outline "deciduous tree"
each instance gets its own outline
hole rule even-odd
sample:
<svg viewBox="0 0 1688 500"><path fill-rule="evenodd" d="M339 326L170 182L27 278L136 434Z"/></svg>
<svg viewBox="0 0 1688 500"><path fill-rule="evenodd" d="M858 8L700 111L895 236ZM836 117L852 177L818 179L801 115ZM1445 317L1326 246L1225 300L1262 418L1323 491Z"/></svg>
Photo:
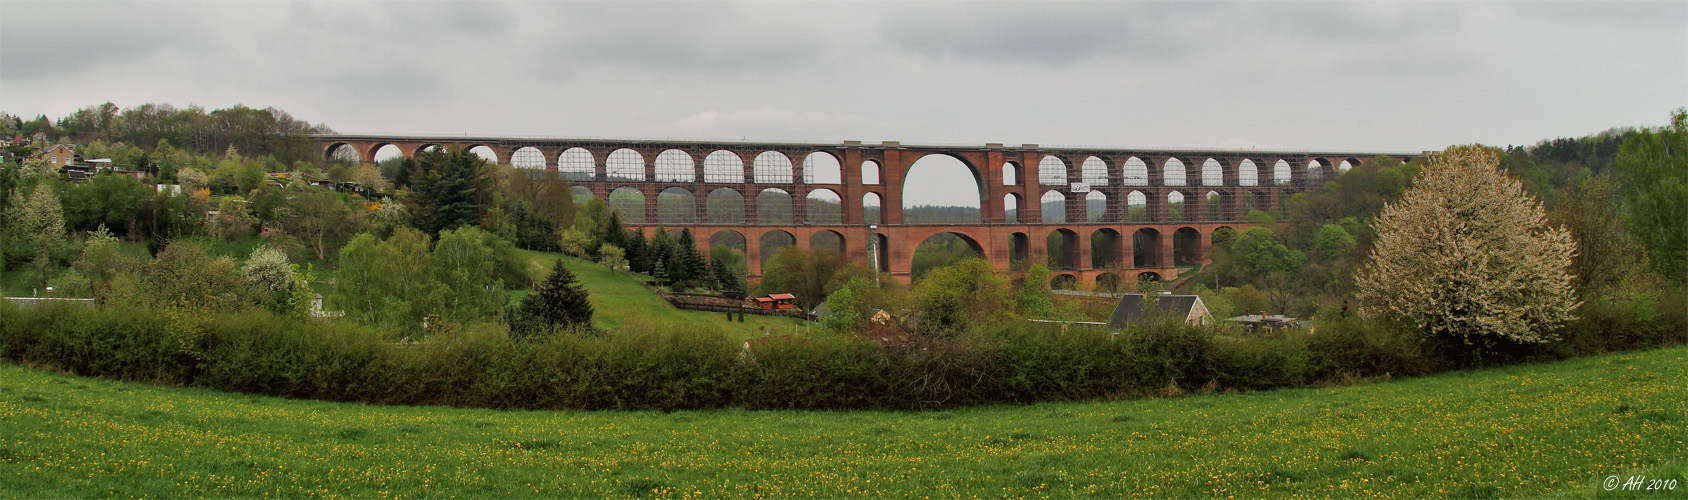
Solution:
<svg viewBox="0 0 1688 500"><path fill-rule="evenodd" d="M1671 125L1656 131L1642 130L1634 134L1622 144L1613 166L1628 186L1625 196L1627 212L1625 219L1630 231L1648 252L1654 266L1667 278L1681 283L1688 282L1688 224L1683 221L1688 215L1688 109L1678 109L1672 114Z"/></svg>

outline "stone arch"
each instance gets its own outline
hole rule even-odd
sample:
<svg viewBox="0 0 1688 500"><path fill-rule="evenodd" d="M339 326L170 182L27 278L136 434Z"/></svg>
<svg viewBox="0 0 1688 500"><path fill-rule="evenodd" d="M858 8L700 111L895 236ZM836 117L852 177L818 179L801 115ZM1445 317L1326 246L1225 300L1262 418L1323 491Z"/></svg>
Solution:
<svg viewBox="0 0 1688 500"><path fill-rule="evenodd" d="M622 220L627 223L642 224L646 222L646 201L644 193L636 188L623 186L611 191L605 201L610 209L620 212Z"/></svg>
<svg viewBox="0 0 1688 500"><path fill-rule="evenodd" d="M1162 170L1162 186L1183 186L1187 183L1185 162L1175 157L1170 157L1163 163Z"/></svg>
<svg viewBox="0 0 1688 500"><path fill-rule="evenodd" d="M1241 211L1245 216L1249 211L1258 210L1268 212L1272 210L1270 195L1266 191L1258 189L1248 190L1242 200L1243 206Z"/></svg>
<svg viewBox="0 0 1688 500"><path fill-rule="evenodd" d="M767 225L790 225L795 223L793 206L795 202L789 192L778 188L766 188L757 193L756 200L756 220L758 224Z"/></svg>
<svg viewBox="0 0 1688 500"><path fill-rule="evenodd" d="M1150 186L1150 181L1149 170L1146 162L1136 156L1132 156L1122 163L1123 184L1129 186Z"/></svg>
<svg viewBox="0 0 1688 500"><path fill-rule="evenodd" d="M1205 187L1215 187L1224 186L1224 166L1222 162L1213 158L1208 158L1203 161L1201 168L1202 181L1201 185Z"/></svg>
<svg viewBox="0 0 1688 500"><path fill-rule="evenodd" d="M1162 234L1157 229L1145 227L1136 230L1133 234L1133 267L1165 267L1168 263L1164 259L1162 244Z"/></svg>
<svg viewBox="0 0 1688 500"><path fill-rule="evenodd" d="M1039 185L1046 186L1063 186L1067 185L1068 174L1066 162L1057 156L1052 154L1046 155L1040 160L1038 170L1038 177Z"/></svg>
<svg viewBox="0 0 1688 500"><path fill-rule="evenodd" d="M814 233L810 238L810 247L811 251L820 250L829 250L837 252L841 255L846 254L847 250L846 242L843 234L832 230L822 230Z"/></svg>
<svg viewBox="0 0 1688 500"><path fill-rule="evenodd" d="M1190 214L1188 203L1195 198L1191 195L1181 190L1170 190L1166 196L1166 216L1164 221L1171 222L1180 222L1189 220L1194 215Z"/></svg>
<svg viewBox="0 0 1688 500"><path fill-rule="evenodd" d="M881 184L881 168L879 162L872 160L864 160L861 165L861 174L862 184L867 185L877 185Z"/></svg>
<svg viewBox="0 0 1688 500"><path fill-rule="evenodd" d="M1049 287L1053 290L1077 290L1079 281L1076 275L1063 273L1054 275L1051 279Z"/></svg>
<svg viewBox="0 0 1688 500"><path fill-rule="evenodd" d="M1093 190L1084 196L1087 222L1114 222L1113 211L1109 210L1109 200L1106 194L1099 190Z"/></svg>
<svg viewBox="0 0 1688 500"><path fill-rule="evenodd" d="M342 142L330 144L325 151L324 160L331 162L341 162L354 164L360 164L362 155L356 148L350 144Z"/></svg>
<svg viewBox="0 0 1688 500"><path fill-rule="evenodd" d="M1125 262L1123 234L1112 228L1102 228L1092 232L1089 236L1091 243L1091 269L1116 269L1124 266Z"/></svg>
<svg viewBox="0 0 1688 500"><path fill-rule="evenodd" d="M882 199L879 193L870 191L863 195L861 212L865 223L872 224L883 224L883 215Z"/></svg>
<svg viewBox="0 0 1688 500"><path fill-rule="evenodd" d="M984 207L983 193L987 192L979 169L964 158L944 153L928 153L910 163L902 187L903 224L976 224L982 222L981 214ZM970 214L949 214L950 220L931 220L916 212L910 212L911 208L922 205L954 205L954 202L933 199L940 195L932 193L931 186L942 185L952 191L965 191L966 185L959 177L964 173L970 177L973 194L966 199L972 200L971 208L981 209Z"/></svg>
<svg viewBox="0 0 1688 500"><path fill-rule="evenodd" d="M1022 184L1020 179L1021 169L1017 163L1012 161L1007 161L1001 166L1002 172L1003 186L1014 186Z"/></svg>
<svg viewBox="0 0 1688 500"><path fill-rule="evenodd" d="M404 154L401 148L395 144L390 143L386 143L373 148L371 156L372 162L378 164L396 158L402 159ZM541 159L541 164L540 168L543 168L543 159Z"/></svg>
<svg viewBox="0 0 1688 500"><path fill-rule="evenodd" d="M502 164L504 163L498 154L496 150L489 146L477 144L468 147L465 149L486 161L495 164Z"/></svg>
<svg viewBox="0 0 1688 500"><path fill-rule="evenodd" d="M1040 199L1041 223L1066 223L1067 202L1068 200L1065 193L1056 189L1052 189L1045 192Z"/></svg>
<svg viewBox="0 0 1688 500"><path fill-rule="evenodd" d="M1057 228L1048 233L1046 242L1048 251L1048 258L1047 267L1056 270L1075 270L1080 268L1081 258L1079 235L1073 230L1066 228Z"/></svg>
<svg viewBox="0 0 1688 500"><path fill-rule="evenodd" d="M511 154L510 165L516 168L527 169L546 169L546 161L545 154L535 147L531 146L525 146L518 149Z"/></svg>
<svg viewBox="0 0 1688 500"><path fill-rule="evenodd" d="M872 235L870 254L875 262L877 272L883 273L890 272L889 243L888 236L882 233L874 232Z"/></svg>
<svg viewBox="0 0 1688 500"><path fill-rule="evenodd" d="M424 143L417 146L411 153L412 157L422 154L424 152L434 150L444 151L445 148L440 144L436 143Z"/></svg>
<svg viewBox="0 0 1688 500"><path fill-rule="evenodd" d="M1293 173L1292 168L1287 160L1279 159L1274 163L1273 170L1273 185L1280 186L1289 185L1293 180Z"/></svg>
<svg viewBox="0 0 1688 500"><path fill-rule="evenodd" d="M1186 226L1177 228L1173 236L1173 247L1175 264L1199 264L1204 263L1206 253L1200 232L1192 227Z"/></svg>
<svg viewBox="0 0 1688 500"><path fill-rule="evenodd" d="M1305 185L1310 186L1317 186L1321 184L1325 175L1325 171L1329 169L1329 163L1322 159L1315 158L1310 160L1306 166L1306 172L1305 176L1307 180Z"/></svg>
<svg viewBox="0 0 1688 500"><path fill-rule="evenodd" d="M794 184L793 166L789 157L782 153L774 151L764 151L753 159L753 182L764 184Z"/></svg>
<svg viewBox="0 0 1688 500"><path fill-rule="evenodd" d="M920 247L932 244L944 244L952 237L957 239L966 246L973 256L980 258L986 258L983 246L975 239L965 233L950 231L938 231L929 235L918 244L913 247L909 257L912 278L917 279L926 271L932 268L949 264L949 262L921 262L922 257L930 254L924 254L920 251Z"/></svg>
<svg viewBox="0 0 1688 500"><path fill-rule="evenodd" d="M1127 194L1126 199L1127 215L1126 220L1130 222L1148 222L1153 220L1155 213L1152 206L1150 197L1141 191L1133 190Z"/></svg>
<svg viewBox="0 0 1688 500"><path fill-rule="evenodd" d="M717 150L708 154L704 160L704 174L705 182L714 183L744 183L744 161L738 154L723 150Z"/></svg>
<svg viewBox="0 0 1688 500"><path fill-rule="evenodd" d="M817 151L808 154L804 158L802 169L805 184L843 184L841 163L837 157L828 152Z"/></svg>
<svg viewBox="0 0 1688 500"><path fill-rule="evenodd" d="M738 190L727 187L720 187L709 192L706 198L706 217L709 224L742 224L746 223L744 197Z"/></svg>
<svg viewBox="0 0 1688 500"><path fill-rule="evenodd" d="M1029 268L1029 238L1027 234L1023 232L1012 232L1009 237L1009 264L1011 270L1019 271L1023 271Z"/></svg>
<svg viewBox="0 0 1688 500"><path fill-rule="evenodd" d="M745 270L745 260L748 253L747 238L740 232L730 229L716 230L706 239L710 249L709 256L711 260L725 260L729 268L739 272ZM729 251L718 251L718 247L723 247Z"/></svg>
<svg viewBox="0 0 1688 500"><path fill-rule="evenodd" d="M1109 185L1109 175L1107 164L1101 158L1094 156L1089 156L1081 163L1081 182L1089 186L1105 186Z"/></svg>
<svg viewBox="0 0 1688 500"><path fill-rule="evenodd" d="M605 172L606 180L613 181L627 181L642 182L646 180L645 173L645 161L643 155L631 149L621 148L610 153L607 157L605 163Z"/></svg>
<svg viewBox="0 0 1688 500"><path fill-rule="evenodd" d="M1255 163L1249 159L1244 159L1239 166L1238 185L1248 187L1259 186L1259 170Z"/></svg>
<svg viewBox="0 0 1688 500"><path fill-rule="evenodd" d="M1125 282L1121 276L1115 273L1107 272L1097 274L1095 281L1094 291L1105 293L1118 293L1126 289Z"/></svg>
<svg viewBox="0 0 1688 500"><path fill-rule="evenodd" d="M657 194L657 222L664 224L695 224L697 220L697 205L695 195L688 190L680 187L668 187Z"/></svg>
<svg viewBox="0 0 1688 500"><path fill-rule="evenodd" d="M654 182L696 182L696 166L695 161L689 153L676 149L669 149L662 152L656 157L654 171Z"/></svg>
<svg viewBox="0 0 1688 500"><path fill-rule="evenodd" d="M1227 191L1219 189L1207 189L1203 197L1204 214L1207 221L1222 221L1235 220L1239 218L1231 204L1232 198Z"/></svg>
<svg viewBox="0 0 1688 500"><path fill-rule="evenodd" d="M1158 272L1150 271L1138 272L1137 278L1139 283L1148 282L1159 282L1164 280Z"/></svg>
<svg viewBox="0 0 1688 500"><path fill-rule="evenodd" d="M818 188L809 192L805 197L806 209L803 223L808 224L835 225L842 224L844 219L842 197L832 189Z"/></svg>
<svg viewBox="0 0 1688 500"><path fill-rule="evenodd" d="M1003 205L1004 209L1004 223L1020 223L1019 216L1021 205L1020 196L1016 193L1006 193L1004 197Z"/></svg>
<svg viewBox="0 0 1688 500"><path fill-rule="evenodd" d="M782 230L776 230L765 231L759 238L758 245L758 251L760 258L759 263L764 264L770 258L780 250L797 243L796 237L792 233Z"/></svg>
<svg viewBox="0 0 1688 500"><path fill-rule="evenodd" d="M589 150L578 147L573 147L564 151L559 155L558 162L559 171L566 180L580 182L593 181L598 177L596 172L595 157Z"/></svg>

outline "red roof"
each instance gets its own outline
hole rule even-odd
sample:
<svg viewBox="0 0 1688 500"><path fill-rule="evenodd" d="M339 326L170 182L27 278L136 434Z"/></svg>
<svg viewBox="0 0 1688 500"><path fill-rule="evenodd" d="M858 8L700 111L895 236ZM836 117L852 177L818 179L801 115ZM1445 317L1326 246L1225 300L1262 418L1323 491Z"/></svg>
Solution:
<svg viewBox="0 0 1688 500"><path fill-rule="evenodd" d="M795 299L794 295L786 293L780 294L773 294L768 296L769 298L778 300Z"/></svg>

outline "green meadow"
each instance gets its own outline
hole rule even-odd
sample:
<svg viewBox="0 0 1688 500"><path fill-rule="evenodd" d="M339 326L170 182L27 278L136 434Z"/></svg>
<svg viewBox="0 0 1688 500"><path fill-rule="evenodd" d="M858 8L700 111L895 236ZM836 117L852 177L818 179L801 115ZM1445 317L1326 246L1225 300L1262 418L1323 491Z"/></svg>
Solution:
<svg viewBox="0 0 1688 500"><path fill-rule="evenodd" d="M1664 349L1346 386L1232 394L1192 394L1160 399L983 407L931 412L536 412L377 406L293 400L99 380L0 364L0 497L309 497L601 497L702 498L813 497L1030 498L1145 496L1218 498L1295 497L1532 498L1553 497L1687 498L1688 345ZM1626 491L1623 484L1638 476L1675 489Z"/></svg>

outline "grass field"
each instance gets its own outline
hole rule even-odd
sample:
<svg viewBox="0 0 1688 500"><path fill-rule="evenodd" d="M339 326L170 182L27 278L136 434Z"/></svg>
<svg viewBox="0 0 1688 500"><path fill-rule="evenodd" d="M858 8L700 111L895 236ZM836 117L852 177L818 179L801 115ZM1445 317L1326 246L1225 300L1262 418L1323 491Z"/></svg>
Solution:
<svg viewBox="0 0 1688 500"><path fill-rule="evenodd" d="M677 309L643 286L630 274L614 271L592 262L556 254L524 251L535 278L542 279L550 271L552 263L559 258L564 259L565 264L579 279L589 293L589 299L594 307L594 322L599 328L614 329L631 322L695 324L715 324L732 336L739 338L760 337L764 327L775 333L792 333L794 328L813 328L813 323L789 318L766 316L746 315L744 322L727 322L726 314ZM513 301L526 294L524 290L512 293Z"/></svg>
<svg viewBox="0 0 1688 500"><path fill-rule="evenodd" d="M1600 485L1610 476L1676 481L1674 489L1639 493L1656 498L1688 498L1684 451L1688 422L1688 347L1342 387L1147 400L981 408L936 412L508 412L422 407L382 407L280 399L89 379L0 365L0 497L638 497L661 498L846 497L1065 497L1144 496L1222 498L1285 497L1583 497L1608 494Z"/></svg>

